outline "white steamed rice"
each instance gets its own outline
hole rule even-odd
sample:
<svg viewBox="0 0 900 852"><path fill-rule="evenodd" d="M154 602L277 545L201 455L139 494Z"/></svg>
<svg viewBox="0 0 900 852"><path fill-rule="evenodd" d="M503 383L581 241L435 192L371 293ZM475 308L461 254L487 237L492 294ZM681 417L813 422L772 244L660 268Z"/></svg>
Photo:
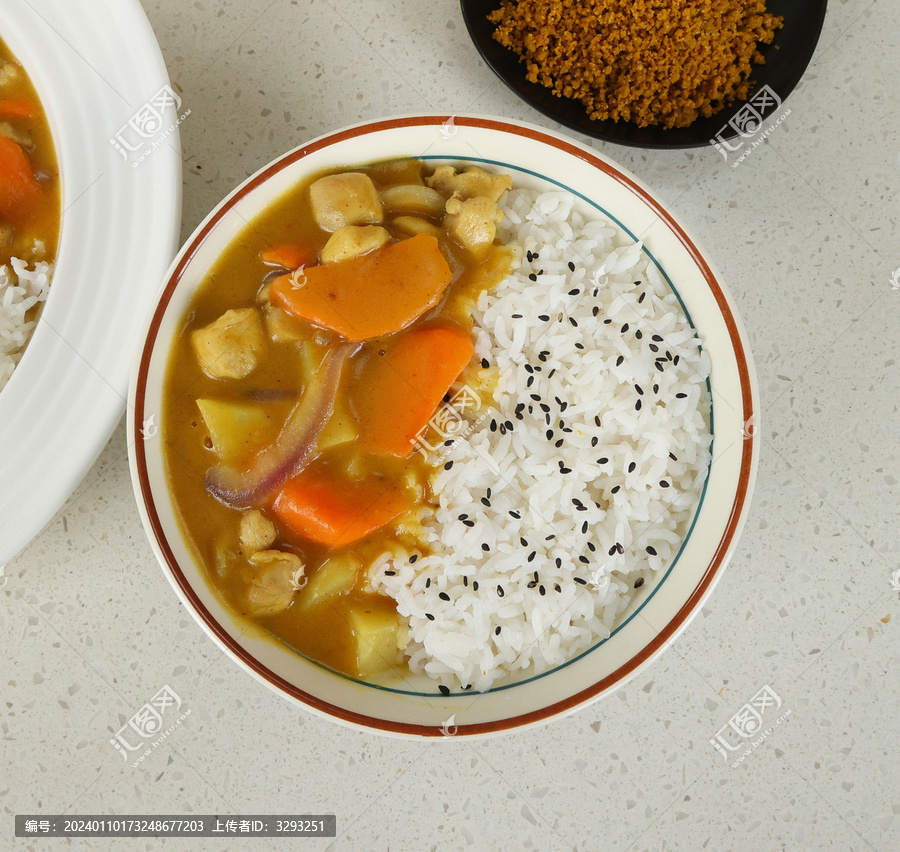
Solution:
<svg viewBox="0 0 900 852"><path fill-rule="evenodd" d="M645 254L614 225L580 216L569 193L514 190L505 197L501 237L522 247L512 275L477 303L476 353L501 372L494 403L485 411L465 413L471 433L443 449L434 486L440 506L425 523L429 555L396 551L375 562L370 575L373 588L390 595L409 622L408 662L412 671L426 673L447 688L489 689L500 677L526 669L535 674L561 664L608 635L634 594L634 587L668 566L678 551L704 483L710 459L708 361L675 296Z"/></svg>
<svg viewBox="0 0 900 852"><path fill-rule="evenodd" d="M19 362L36 324L36 319L29 317L29 312L47 297L53 265L45 262L36 263L33 270L29 270L26 262L17 258L12 258L9 266L0 266L0 391L5 386Z"/></svg>

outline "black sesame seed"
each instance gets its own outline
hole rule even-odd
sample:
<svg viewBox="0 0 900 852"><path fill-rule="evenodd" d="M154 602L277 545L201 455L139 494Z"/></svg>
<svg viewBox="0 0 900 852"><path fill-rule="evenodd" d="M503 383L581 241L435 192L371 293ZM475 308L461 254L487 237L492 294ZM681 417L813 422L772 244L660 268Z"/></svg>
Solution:
<svg viewBox="0 0 900 852"><path fill-rule="evenodd" d="M561 568L562 564L562 562L561 558L557 557L555 561L555 562L557 569Z"/></svg>
<svg viewBox="0 0 900 852"><path fill-rule="evenodd" d="M654 353L659 351L659 347L652 343L650 344L649 345L649 349Z"/></svg>
<svg viewBox="0 0 900 852"><path fill-rule="evenodd" d="M540 361L545 362L547 361L546 354L543 353L539 353L538 358Z"/></svg>
<svg viewBox="0 0 900 852"><path fill-rule="evenodd" d="M640 411L642 406L642 400L638 399L635 404L635 410Z"/></svg>
<svg viewBox="0 0 900 852"><path fill-rule="evenodd" d="M430 588L432 582L430 577L428 578L426 578L425 589Z"/></svg>
<svg viewBox="0 0 900 852"><path fill-rule="evenodd" d="M529 263L533 260L533 255L531 251L530 250L526 252L526 258Z"/></svg>
<svg viewBox="0 0 900 852"><path fill-rule="evenodd" d="M540 403L539 405L540 409L546 413L550 412L550 408L548 404L544 403Z"/></svg>
<svg viewBox="0 0 900 852"><path fill-rule="evenodd" d="M556 448L560 448L563 444L564 442L565 441L561 438L556 441L554 445Z"/></svg>
<svg viewBox="0 0 900 852"><path fill-rule="evenodd" d="M574 343L576 349L583 350L585 349L584 345L579 342Z"/></svg>
<svg viewBox="0 0 900 852"><path fill-rule="evenodd" d="M497 593L499 597L504 597L505 593L502 587L503 586L498 585L497 588Z"/></svg>
<svg viewBox="0 0 900 852"><path fill-rule="evenodd" d="M634 387L636 391L639 395L643 395L644 392L642 388L637 384L635 384Z"/></svg>
<svg viewBox="0 0 900 852"><path fill-rule="evenodd" d="M391 570L387 570L383 573L387 576L395 576L396 572Z"/></svg>
<svg viewBox="0 0 900 852"><path fill-rule="evenodd" d="M578 295L580 291L579 290L578 288L575 288L567 293L570 296L574 296Z"/></svg>
<svg viewBox="0 0 900 852"><path fill-rule="evenodd" d="M553 439L554 435L554 433L552 429L548 429L545 434L547 440L549 441Z"/></svg>
<svg viewBox="0 0 900 852"><path fill-rule="evenodd" d="M652 340L656 342L663 342L664 338L657 334L652 335Z"/></svg>
<svg viewBox="0 0 900 852"><path fill-rule="evenodd" d="M616 552L617 548L614 544L613 546L609 548L608 554L609 556L613 556Z"/></svg>
<svg viewBox="0 0 900 852"><path fill-rule="evenodd" d="M680 393L676 393L675 397L678 399L682 399L687 397L687 394L682 392L678 392Z"/></svg>
<svg viewBox="0 0 900 852"><path fill-rule="evenodd" d="M597 446L599 442L599 438L595 436L591 438L591 446L592 448Z"/></svg>
<svg viewBox="0 0 900 852"><path fill-rule="evenodd" d="M573 272L575 271L575 264L571 261L569 261L567 265L570 271Z"/></svg>
<svg viewBox="0 0 900 852"><path fill-rule="evenodd" d="M617 485L611 489L611 493L614 494L618 493L618 490L619 492L621 486Z"/></svg>
<svg viewBox="0 0 900 852"><path fill-rule="evenodd" d="M634 586L634 588L637 589L641 587L644 583L644 578L639 578L635 581Z"/></svg>
<svg viewBox="0 0 900 852"><path fill-rule="evenodd" d="M669 453L669 457L673 460L677 462L678 460L676 456L671 452Z"/></svg>
<svg viewBox="0 0 900 852"><path fill-rule="evenodd" d="M463 578L463 583L464 587L467 587L468 585L468 577L464 575Z"/></svg>
<svg viewBox="0 0 900 852"><path fill-rule="evenodd" d="M467 685L463 687L463 690L467 691L472 689L472 685L471 684L467 684Z"/></svg>
<svg viewBox="0 0 900 852"><path fill-rule="evenodd" d="M458 520L463 521L467 519L468 517L467 513L463 513L458 516Z"/></svg>
<svg viewBox="0 0 900 852"><path fill-rule="evenodd" d="M450 595L445 592L439 592L439 597L441 600L448 601L450 600Z"/></svg>
<svg viewBox="0 0 900 852"><path fill-rule="evenodd" d="M559 584L555 584L554 587L554 588L557 593L561 593L562 590Z"/></svg>
<svg viewBox="0 0 900 852"><path fill-rule="evenodd" d="M533 273L529 273L528 277L532 282L536 282L537 280L537 276Z"/></svg>
<svg viewBox="0 0 900 852"><path fill-rule="evenodd" d="M515 411L517 412L515 413L520 413L525 408L525 404L523 403L519 403L516 407Z"/></svg>
<svg viewBox="0 0 900 852"><path fill-rule="evenodd" d="M594 416L594 422L597 427L601 427L601 421L599 415Z"/></svg>
<svg viewBox="0 0 900 852"><path fill-rule="evenodd" d="M586 521L582 523L582 528L581 530L582 534L586 534L588 530L589 526L587 521Z"/></svg>
<svg viewBox="0 0 900 852"><path fill-rule="evenodd" d="M485 358L483 358L481 362L483 368L487 368L490 366L489 361Z"/></svg>
<svg viewBox="0 0 900 852"><path fill-rule="evenodd" d="M598 458L597 463L601 465L607 464L609 461L608 457L603 457L599 459Z"/></svg>
<svg viewBox="0 0 900 852"><path fill-rule="evenodd" d="M657 361L656 363L655 361L655 366L658 371L663 372L664 368L661 362Z"/></svg>
<svg viewBox="0 0 900 852"><path fill-rule="evenodd" d="M527 380L526 385L526 387L530 388L533 385L534 381L534 376L530 375Z"/></svg>
<svg viewBox="0 0 900 852"><path fill-rule="evenodd" d="M490 509L491 505L491 504L489 499L485 497L481 498L481 503Z"/></svg>
<svg viewBox="0 0 900 852"><path fill-rule="evenodd" d="M560 473L563 474L567 474L572 472L572 469L565 467L564 467L560 469Z"/></svg>
<svg viewBox="0 0 900 852"><path fill-rule="evenodd" d="M556 371L556 368L554 368L548 373L548 377L551 378L552 378Z"/></svg>
<svg viewBox="0 0 900 852"><path fill-rule="evenodd" d="M538 394L531 394L530 397L533 401L540 402L541 398Z"/></svg>
<svg viewBox="0 0 900 852"><path fill-rule="evenodd" d="M623 355L619 355L617 359L616 363L616 367L621 366L625 359Z"/></svg>
<svg viewBox="0 0 900 852"><path fill-rule="evenodd" d="M536 551L532 551L528 556L527 558L527 562L529 563L533 562L536 556Z"/></svg>
<svg viewBox="0 0 900 852"><path fill-rule="evenodd" d="M667 488L671 485L670 484L669 482L665 480L661 480L659 484L663 488Z"/></svg>
<svg viewBox="0 0 900 852"><path fill-rule="evenodd" d="M490 426L490 431L492 432L496 432L497 428L497 423L495 419L492 419Z"/></svg>
<svg viewBox="0 0 900 852"><path fill-rule="evenodd" d="M520 314L513 314L512 313L511 318L518 319L522 318L522 315Z"/></svg>
<svg viewBox="0 0 900 852"><path fill-rule="evenodd" d="M635 335L636 339L641 340L643 336L643 335L640 329L639 329L635 331Z"/></svg>
<svg viewBox="0 0 900 852"><path fill-rule="evenodd" d="M577 322L573 317L569 317L570 324L574 327L578 327L578 323Z"/></svg>
<svg viewBox="0 0 900 852"><path fill-rule="evenodd" d="M472 586L473 590L477 592L479 587L477 580L475 582L474 580Z"/></svg>
<svg viewBox="0 0 900 852"><path fill-rule="evenodd" d="M527 584L527 588L529 589L533 589L534 588L538 585L538 581L534 580L532 580Z"/></svg>
<svg viewBox="0 0 900 852"><path fill-rule="evenodd" d="M636 468L636 463L633 461L629 464L628 469L628 473L632 473Z"/></svg>
<svg viewBox="0 0 900 852"><path fill-rule="evenodd" d="M539 592L542 597L546 594L546 590L544 586L540 584L539 588Z"/></svg>
<svg viewBox="0 0 900 852"><path fill-rule="evenodd" d="M600 309L597 305L592 308L592 316L597 317L599 313Z"/></svg>
<svg viewBox="0 0 900 852"><path fill-rule="evenodd" d="M545 322L550 320L548 319L550 319L549 315L543 314L538 316L538 319Z"/></svg>
<svg viewBox="0 0 900 852"><path fill-rule="evenodd" d="M604 324L608 324L607 325L612 323L612 319L611 319L608 318L604 320Z"/></svg>
<svg viewBox="0 0 900 852"><path fill-rule="evenodd" d="M494 633L496 634L494 635L499 635L501 631L501 627L499 624L495 629Z"/></svg>
<svg viewBox="0 0 900 852"><path fill-rule="evenodd" d="M489 486L486 490L486 495L489 499L492 495L492 490Z"/></svg>
<svg viewBox="0 0 900 852"><path fill-rule="evenodd" d="M503 424L508 431L513 431L514 427L513 423L511 421L507 420Z"/></svg>
<svg viewBox="0 0 900 852"><path fill-rule="evenodd" d="M439 688L441 694L446 696L450 694L450 689L446 686L440 683Z"/></svg>
<svg viewBox="0 0 900 852"><path fill-rule="evenodd" d="M490 549L489 545L486 543L482 543L481 547L484 552L488 552Z"/></svg>
<svg viewBox="0 0 900 852"><path fill-rule="evenodd" d="M510 516L516 519L520 519L521 517L520 513L516 511L512 510L509 511Z"/></svg>
<svg viewBox="0 0 900 852"><path fill-rule="evenodd" d="M579 555L579 561L583 563L584 564L589 564L589 558L583 555Z"/></svg>
<svg viewBox="0 0 900 852"><path fill-rule="evenodd" d="M646 296L646 291L641 294L641 295L638 300L638 304L642 303L644 300Z"/></svg>
<svg viewBox="0 0 900 852"><path fill-rule="evenodd" d="M673 364L677 366L680 360L680 355L676 354L673 359Z"/></svg>
<svg viewBox="0 0 900 852"><path fill-rule="evenodd" d="M657 556L657 552L656 549L652 546L648 546L645 548L647 553L653 556Z"/></svg>
<svg viewBox="0 0 900 852"><path fill-rule="evenodd" d="M624 546L619 543L616 544L616 549L619 554L624 554Z"/></svg>
<svg viewBox="0 0 900 852"><path fill-rule="evenodd" d="M470 520L466 520L462 522L465 526L470 527L468 528L474 527L475 523L474 521Z"/></svg>
<svg viewBox="0 0 900 852"><path fill-rule="evenodd" d="M653 392L656 394L658 394L659 390L659 386L658 384L654 384L653 387Z"/></svg>
<svg viewBox="0 0 900 852"><path fill-rule="evenodd" d="M444 469L446 470L450 470L453 466L453 460L448 460L444 465Z"/></svg>
<svg viewBox="0 0 900 852"><path fill-rule="evenodd" d="M435 620L435 616L433 614L429 613L425 613L426 617L429 621L433 621Z"/></svg>
<svg viewBox="0 0 900 852"><path fill-rule="evenodd" d="M621 329L621 333L626 333L629 329L629 323L624 323Z"/></svg>
<svg viewBox="0 0 900 852"><path fill-rule="evenodd" d="M578 577L574 577L574 581L579 584L582 585L586 585L587 581L582 578Z"/></svg>
<svg viewBox="0 0 900 852"><path fill-rule="evenodd" d="M534 571L536 572L533 572L533 577L535 582L539 582L539 576L538 571Z"/></svg>
<svg viewBox="0 0 900 852"><path fill-rule="evenodd" d="M412 554L409 559L409 564L413 564L419 559L418 554Z"/></svg>
<svg viewBox="0 0 900 852"><path fill-rule="evenodd" d="M501 423L499 426L499 431L501 435L506 435L507 431L505 424Z"/></svg>
<svg viewBox="0 0 900 852"><path fill-rule="evenodd" d="M587 546L588 548L592 553L596 551L596 546L591 542L587 542Z"/></svg>

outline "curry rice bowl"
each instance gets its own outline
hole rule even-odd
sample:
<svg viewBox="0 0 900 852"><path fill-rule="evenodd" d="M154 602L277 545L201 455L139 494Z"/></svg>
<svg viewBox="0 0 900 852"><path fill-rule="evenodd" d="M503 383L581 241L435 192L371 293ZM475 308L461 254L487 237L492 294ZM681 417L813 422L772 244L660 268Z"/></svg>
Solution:
<svg viewBox="0 0 900 852"><path fill-rule="evenodd" d="M488 407L452 402L456 420L450 419L434 485L439 507L425 523L431 555L394 549L371 565L371 587L391 596L409 625L409 668L438 680L442 694L459 689L485 691L506 675L537 674L565 663L609 635L641 584L668 568L679 551L699 501L710 463L708 360L677 298L646 254L614 224L581 216L568 192L513 189L501 205L506 215L498 235L520 247L510 275L494 290L481 295L475 314L477 356L499 369L498 387Z"/></svg>

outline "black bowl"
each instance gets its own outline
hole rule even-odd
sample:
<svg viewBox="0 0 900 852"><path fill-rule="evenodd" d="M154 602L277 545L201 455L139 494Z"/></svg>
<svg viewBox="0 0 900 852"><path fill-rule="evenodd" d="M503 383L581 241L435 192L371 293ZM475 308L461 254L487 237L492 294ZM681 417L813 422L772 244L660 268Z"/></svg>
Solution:
<svg viewBox="0 0 900 852"><path fill-rule="evenodd" d="M751 78L756 84L751 91L750 107L765 86L775 97L759 96L758 109L739 113L742 104L737 103L708 118L699 118L686 128L640 127L628 121L591 120L581 102L572 99L555 97L547 87L526 80L525 68L516 54L501 45L491 37L496 26L487 20L488 14L500 6L500 0L461 0L462 13L471 38L483 58L496 74L524 101L558 123L589 136L624 145L647 148L678 148L697 147L734 138L742 131L749 134L759 126L756 122L773 114L799 82L812 57L822 29L827 0L769 0L766 11L784 17L784 27L776 32L773 44L761 46L760 51L766 60L764 65L754 66Z"/></svg>

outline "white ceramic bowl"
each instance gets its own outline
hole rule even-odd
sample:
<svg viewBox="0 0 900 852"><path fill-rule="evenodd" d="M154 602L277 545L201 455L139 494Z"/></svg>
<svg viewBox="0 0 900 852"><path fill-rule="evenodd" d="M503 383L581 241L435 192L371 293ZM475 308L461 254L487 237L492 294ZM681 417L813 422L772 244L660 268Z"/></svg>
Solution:
<svg viewBox="0 0 900 852"><path fill-rule="evenodd" d="M698 612L729 559L746 516L757 464L758 442L751 424L757 405L755 374L742 328L729 297L707 259L683 227L637 179L592 150L540 128L486 117L422 115L392 118L356 126L319 138L281 157L233 191L196 230L175 261L151 319L132 375L129 432L133 481L146 532L165 573L185 605L211 637L237 663L271 687L321 715L367 729L410 736L481 735L535 724L589 703L610 692L657 656ZM484 693L441 696L427 678L401 690L362 683L326 669L279 644L244 635L206 583L179 530L167 486L159 437L150 429L141 441L142 424L153 416L159 423L166 356L192 295L221 250L271 201L314 170L399 156L483 161L513 175L516 183L540 186L553 183L576 191L585 210L598 209L644 241L647 250L675 287L710 357L714 431L713 458L704 497L679 556L665 575L644 587L612 636L559 669Z"/></svg>
<svg viewBox="0 0 900 852"><path fill-rule="evenodd" d="M21 362L0 394L0 567L17 554L51 518L88 471L120 419L125 406L130 358L148 309L177 245L181 204L181 159L177 128L170 132L143 162L127 161L109 142L169 81L154 34L137 0L2 0L0 35L31 77L47 113L59 161L63 208L56 271L40 320ZM177 120L171 107L165 111L166 124ZM152 135L144 141L148 147L159 138Z"/></svg>

